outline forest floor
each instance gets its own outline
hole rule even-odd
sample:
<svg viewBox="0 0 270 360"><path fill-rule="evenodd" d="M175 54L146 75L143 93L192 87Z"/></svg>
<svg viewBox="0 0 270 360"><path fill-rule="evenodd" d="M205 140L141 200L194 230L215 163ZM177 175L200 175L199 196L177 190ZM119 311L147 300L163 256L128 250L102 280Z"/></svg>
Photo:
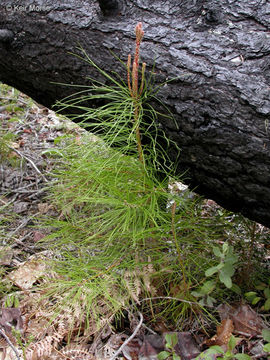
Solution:
<svg viewBox="0 0 270 360"><path fill-rule="evenodd" d="M194 359L205 349L213 345L221 346L227 353L226 359L242 358L236 355L247 354L253 359L267 359L269 355L262 349L269 340L269 333L263 338L261 329L270 329L269 311L267 305L270 301L270 284L264 283L250 295L252 307L240 297L228 304L216 303L221 322L218 326L205 320L204 327L194 323L182 331L177 331L162 323L151 326L143 321L143 314L137 318L128 313L120 325L94 333L85 331L78 341L78 329L70 334L64 323L49 325L45 322L49 315L39 308L35 296L40 280L48 271L46 260L55 256L51 250L45 248L41 240L48 235L48 230L43 227L39 219L45 216L60 217L59 213L46 197L48 193L48 185L52 179L51 173L61 164L61 159L58 155L58 140L68 135L79 139L84 130L42 106L15 90L0 84L0 247L0 300L2 310L0 316L0 345L3 360L24 359L64 359L69 360L104 359L157 359L160 352L165 351L159 359ZM269 229L228 212L227 221L232 222L238 237L253 237L253 246L264 254L259 265L269 270L270 253L269 248ZM206 216L215 216L225 211L212 200L204 200L201 205ZM242 271L242 280L250 265L244 264ZM232 334L237 336L237 342L228 344ZM217 354L208 354L201 358L216 359ZM126 339L127 344L117 356L117 351ZM242 245L250 247L250 243L242 239Z"/></svg>

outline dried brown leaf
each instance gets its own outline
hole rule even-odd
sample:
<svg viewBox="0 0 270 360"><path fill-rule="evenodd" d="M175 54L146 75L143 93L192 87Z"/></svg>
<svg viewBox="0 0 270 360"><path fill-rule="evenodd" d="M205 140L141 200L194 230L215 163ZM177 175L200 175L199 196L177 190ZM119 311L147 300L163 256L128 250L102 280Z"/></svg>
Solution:
<svg viewBox="0 0 270 360"><path fill-rule="evenodd" d="M238 332L248 334L251 336L261 335L262 330L265 326L266 327L263 322L259 315L248 305L243 304L238 307L234 312L232 316L232 319L234 323L235 331Z"/></svg>
<svg viewBox="0 0 270 360"><path fill-rule="evenodd" d="M222 304L218 309L221 319L229 318L233 321L234 327L234 332L246 335L247 336L253 336L260 335L263 328L267 327L261 318L249 305L245 304L241 304L236 307L231 306Z"/></svg>
<svg viewBox="0 0 270 360"><path fill-rule="evenodd" d="M45 275L47 270L47 266L44 260L40 259L36 259L34 258L19 266L19 268L11 272L8 276L8 277L14 284L20 288L25 290L30 289L33 285L41 276Z"/></svg>
<svg viewBox="0 0 270 360"><path fill-rule="evenodd" d="M49 210L53 208L53 206L51 204L47 203L39 203L38 205L38 209L41 214L46 214Z"/></svg>
<svg viewBox="0 0 270 360"><path fill-rule="evenodd" d="M22 331L23 329L23 322L21 314L21 310L18 308L2 308L1 313L0 322L0 326L4 329L6 333L11 333L13 327L17 330Z"/></svg>
<svg viewBox="0 0 270 360"><path fill-rule="evenodd" d="M221 346L224 345L228 346L227 345L234 329L233 322L231 319L223 319L221 323L217 328L217 334L210 339L205 341L205 343L209 346L217 345Z"/></svg>
<svg viewBox="0 0 270 360"><path fill-rule="evenodd" d="M199 355L200 354L200 350L197 345L191 333L189 332L179 332L177 333L178 337L178 341L175 347L175 351L181 358L181 360L186 360L193 359Z"/></svg>
<svg viewBox="0 0 270 360"><path fill-rule="evenodd" d="M36 242L40 241L42 239L47 235L39 231L34 231L33 234L33 241Z"/></svg>
<svg viewBox="0 0 270 360"><path fill-rule="evenodd" d="M139 358L140 360L153 359L162 351L164 350L164 340L162 336L158 335L146 335L144 338L143 343L139 351Z"/></svg>

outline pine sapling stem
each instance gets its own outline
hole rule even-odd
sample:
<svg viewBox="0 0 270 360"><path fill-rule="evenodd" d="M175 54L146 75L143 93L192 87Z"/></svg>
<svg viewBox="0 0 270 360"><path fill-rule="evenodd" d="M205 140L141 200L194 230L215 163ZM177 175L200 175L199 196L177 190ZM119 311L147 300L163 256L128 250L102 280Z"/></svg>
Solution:
<svg viewBox="0 0 270 360"><path fill-rule="evenodd" d="M136 138L138 151L139 157L139 161L144 165L145 165L144 163L143 150L141 141L141 137L139 125L138 123L139 109L138 104L135 108L134 113L134 119L137 124L136 129Z"/></svg>
<svg viewBox="0 0 270 360"><path fill-rule="evenodd" d="M172 232L173 238L176 248L178 256L178 258L182 272L183 278L183 283L185 292L187 292L188 288L186 280L185 272L185 268L184 263L182 257L181 251L178 243L177 240L176 232L175 227L175 217L176 207L176 203L174 200L174 204L173 202L171 210L172 218L172 223L171 221L172 227Z"/></svg>
<svg viewBox="0 0 270 360"><path fill-rule="evenodd" d="M138 88L139 68L139 62L140 46L144 33L142 29L142 23L138 23L135 29L136 39L136 44L134 58L132 66L131 79L130 78L131 57L130 53L128 56L127 65L127 81L130 94L133 100L134 108L134 119L136 139L139 159L143 166L145 166L145 163L143 153L143 149L141 140L140 125L140 97L144 88L145 72L146 65L145 62L142 66L142 73L141 80L140 89Z"/></svg>
<svg viewBox="0 0 270 360"><path fill-rule="evenodd" d="M250 236L251 242L250 240L247 254L247 273L249 274L251 273L252 265L252 260L254 252L255 247L256 233L256 224L257 223L253 222L250 231ZM250 276L248 279L249 283L250 281Z"/></svg>

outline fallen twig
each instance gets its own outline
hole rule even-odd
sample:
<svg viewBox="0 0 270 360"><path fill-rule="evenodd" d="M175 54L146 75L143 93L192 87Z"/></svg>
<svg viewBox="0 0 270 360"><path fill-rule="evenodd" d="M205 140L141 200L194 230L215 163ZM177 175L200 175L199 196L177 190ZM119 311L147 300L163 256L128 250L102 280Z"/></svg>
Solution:
<svg viewBox="0 0 270 360"><path fill-rule="evenodd" d="M39 215L39 212L35 214L23 221L12 233L8 235L8 238L10 238L16 234L20 229L27 225L29 221L33 219L35 216Z"/></svg>
<svg viewBox="0 0 270 360"><path fill-rule="evenodd" d="M5 339L10 347L11 347L15 354L18 360L21 360L21 358L17 350L12 343L8 337L2 329L0 327L0 333Z"/></svg>
<svg viewBox="0 0 270 360"><path fill-rule="evenodd" d="M171 300L178 301L190 304L197 305L198 305L198 303L186 300L179 298L167 296L159 296L157 297L145 298L139 301L142 301L155 300L160 299Z"/></svg>
<svg viewBox="0 0 270 360"><path fill-rule="evenodd" d="M109 360L113 360L122 352L124 348L136 335L141 327L143 323L143 316L139 311L138 313L140 317L140 320L134 331L130 337L124 341L124 343L122 344L118 350Z"/></svg>
<svg viewBox="0 0 270 360"><path fill-rule="evenodd" d="M8 107L8 105L4 105L0 107L0 112L1 112L5 111Z"/></svg>
<svg viewBox="0 0 270 360"><path fill-rule="evenodd" d="M3 207L7 207L13 203L16 199L17 198L12 199L11 201L7 202L0 198L0 202L4 204Z"/></svg>
<svg viewBox="0 0 270 360"><path fill-rule="evenodd" d="M22 158L29 162L36 171L43 179L46 182L48 182L48 180L41 172L31 159L30 159L23 154L21 152L14 148L9 146L10 149L16 153Z"/></svg>
<svg viewBox="0 0 270 360"><path fill-rule="evenodd" d="M149 332L154 335L157 335L157 332L156 332L144 324L141 325Z"/></svg>

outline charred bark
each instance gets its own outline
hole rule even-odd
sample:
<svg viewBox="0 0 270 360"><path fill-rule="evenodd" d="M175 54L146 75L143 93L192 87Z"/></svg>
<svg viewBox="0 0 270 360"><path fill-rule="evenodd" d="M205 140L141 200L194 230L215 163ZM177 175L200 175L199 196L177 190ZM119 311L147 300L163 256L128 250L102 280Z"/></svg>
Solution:
<svg viewBox="0 0 270 360"><path fill-rule="evenodd" d="M186 171L186 181L198 192L218 202L229 209L236 211L270 227L270 145L268 127L270 108L270 3L266 0L185 0L181 1L169 0L132 0L95 1L91 0L51 0L21 1L0 0L0 80L19 89L49 107L72 91L69 87L59 86L52 82L87 84L86 76L100 77L99 73L67 52L74 52L79 43L102 69L123 72L121 67L108 50L112 51L124 61L133 49L134 27L141 20L146 34L141 49L142 59L151 68L155 57L156 82L161 82L169 78L180 78L161 88L160 98L173 113L177 124L160 119L165 132L182 147L179 172ZM174 149L169 149L171 156L175 156Z"/></svg>

